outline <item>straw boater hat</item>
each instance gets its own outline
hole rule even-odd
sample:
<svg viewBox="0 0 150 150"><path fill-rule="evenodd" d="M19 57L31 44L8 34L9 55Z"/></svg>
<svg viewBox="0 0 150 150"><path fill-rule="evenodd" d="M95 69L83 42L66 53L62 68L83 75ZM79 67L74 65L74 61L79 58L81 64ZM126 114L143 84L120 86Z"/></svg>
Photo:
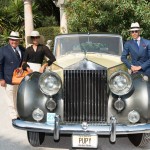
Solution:
<svg viewBox="0 0 150 150"><path fill-rule="evenodd" d="M33 44L32 41L32 37L39 37L39 44L44 44L44 36L39 34L39 32L37 31L32 31L30 35L31 36L27 36L27 43L29 44Z"/></svg>
<svg viewBox="0 0 150 150"><path fill-rule="evenodd" d="M130 29L127 31L136 31L134 30L140 31L141 30L140 26L138 22L134 22L136 23L132 23Z"/></svg>
<svg viewBox="0 0 150 150"><path fill-rule="evenodd" d="M11 31L10 35L9 35L8 39L21 39L19 36L19 32Z"/></svg>

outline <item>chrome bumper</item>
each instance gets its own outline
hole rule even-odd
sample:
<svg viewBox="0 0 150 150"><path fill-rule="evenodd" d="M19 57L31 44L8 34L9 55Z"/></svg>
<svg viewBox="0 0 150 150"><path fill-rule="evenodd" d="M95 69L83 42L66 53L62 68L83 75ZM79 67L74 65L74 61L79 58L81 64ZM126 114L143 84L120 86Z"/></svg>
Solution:
<svg viewBox="0 0 150 150"><path fill-rule="evenodd" d="M57 140L59 139L60 134L69 134L78 133L80 134L84 132L90 133L94 133L98 135L110 135L110 140L111 142L115 142L116 140L116 135L130 134L143 133L150 133L150 124L140 124L132 125L116 124L116 119L115 117L111 117L110 119L111 123L110 124L94 125L90 125L85 122L84 122L81 124L76 124L60 125L59 120L59 116L57 116L56 115L54 124L40 123L30 122L19 120L14 120L12 123L14 127L19 129L37 132L53 133L54 135L54 139Z"/></svg>

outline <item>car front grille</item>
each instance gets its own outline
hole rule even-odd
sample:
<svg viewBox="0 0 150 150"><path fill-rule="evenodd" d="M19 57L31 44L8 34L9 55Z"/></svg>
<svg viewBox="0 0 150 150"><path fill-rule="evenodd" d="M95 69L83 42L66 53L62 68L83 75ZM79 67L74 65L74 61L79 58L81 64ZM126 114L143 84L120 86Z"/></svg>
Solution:
<svg viewBox="0 0 150 150"><path fill-rule="evenodd" d="M82 122L84 121L92 123L102 123L106 122L107 116L107 70L64 70L64 121L72 123Z"/></svg>

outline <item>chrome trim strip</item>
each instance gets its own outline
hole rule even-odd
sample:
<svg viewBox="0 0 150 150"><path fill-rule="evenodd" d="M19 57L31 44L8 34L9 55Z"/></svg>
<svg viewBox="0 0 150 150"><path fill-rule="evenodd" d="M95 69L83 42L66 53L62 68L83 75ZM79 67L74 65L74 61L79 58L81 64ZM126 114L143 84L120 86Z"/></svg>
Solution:
<svg viewBox="0 0 150 150"><path fill-rule="evenodd" d="M83 130L81 124L75 125L77 124L71 125L71 124L69 125L61 125L59 126L59 130L60 134L72 134L74 132L78 133L83 132L93 132L97 134L98 135L110 135L111 131L111 125L106 124L98 125L88 125L88 127L86 131ZM13 120L12 124L13 124L14 127L19 129L31 131L40 132L54 133L54 124L40 123L30 122L19 120ZM150 123L146 124L140 124L132 125L116 124L116 135L128 134L145 133L150 133Z"/></svg>

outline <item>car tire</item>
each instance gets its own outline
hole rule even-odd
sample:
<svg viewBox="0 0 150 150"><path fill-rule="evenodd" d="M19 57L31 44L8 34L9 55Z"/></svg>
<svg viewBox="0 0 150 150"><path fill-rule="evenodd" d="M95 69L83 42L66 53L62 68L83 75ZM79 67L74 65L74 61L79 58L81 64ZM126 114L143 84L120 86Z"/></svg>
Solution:
<svg viewBox="0 0 150 150"><path fill-rule="evenodd" d="M133 144L138 147L145 148L143 147L147 147L150 142L150 133L139 133L141 134L136 134L128 135L129 139L131 142Z"/></svg>
<svg viewBox="0 0 150 150"><path fill-rule="evenodd" d="M36 147L40 146L44 141L45 137L45 133L39 132L37 132L27 131L27 135L29 143L33 146Z"/></svg>

